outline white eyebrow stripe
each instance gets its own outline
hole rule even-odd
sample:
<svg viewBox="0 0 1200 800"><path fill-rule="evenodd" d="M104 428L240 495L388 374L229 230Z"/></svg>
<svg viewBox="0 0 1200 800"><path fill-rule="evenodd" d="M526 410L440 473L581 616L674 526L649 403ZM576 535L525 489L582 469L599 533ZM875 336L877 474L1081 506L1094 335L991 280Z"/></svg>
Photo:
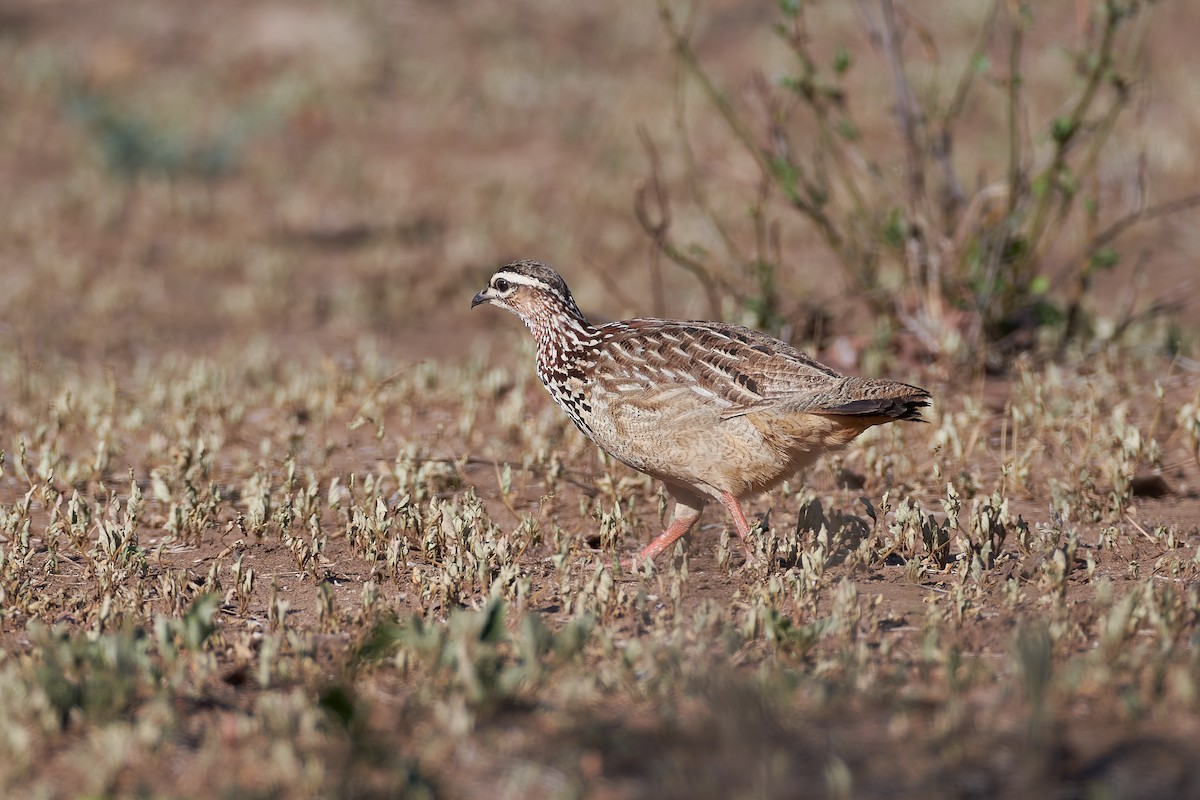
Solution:
<svg viewBox="0 0 1200 800"><path fill-rule="evenodd" d="M545 288L546 284L542 281L520 274L506 271L502 271L497 273L493 276L492 283L497 279L503 279L512 284L516 284L539 288Z"/></svg>

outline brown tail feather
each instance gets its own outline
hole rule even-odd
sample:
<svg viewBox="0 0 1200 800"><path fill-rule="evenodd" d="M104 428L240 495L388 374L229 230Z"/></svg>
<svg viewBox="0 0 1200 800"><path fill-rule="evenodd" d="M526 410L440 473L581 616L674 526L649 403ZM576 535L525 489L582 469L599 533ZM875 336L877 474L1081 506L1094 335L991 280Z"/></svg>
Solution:
<svg viewBox="0 0 1200 800"><path fill-rule="evenodd" d="M882 394L886 392L885 396L860 398L817 409L812 409L811 413L827 415L862 417L882 417L890 420L925 421L920 410L930 405L930 394L926 390L904 384L890 382L886 384L871 386L873 390Z"/></svg>

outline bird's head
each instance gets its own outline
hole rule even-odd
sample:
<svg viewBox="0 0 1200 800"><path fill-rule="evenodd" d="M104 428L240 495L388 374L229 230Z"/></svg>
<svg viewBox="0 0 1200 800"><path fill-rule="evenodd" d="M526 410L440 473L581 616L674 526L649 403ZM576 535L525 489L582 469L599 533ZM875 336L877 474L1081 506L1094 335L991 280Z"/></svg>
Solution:
<svg viewBox="0 0 1200 800"><path fill-rule="evenodd" d="M472 301L472 307L484 304L491 304L505 309L519 316L528 324L549 314L564 313L586 322L585 318L577 306L566 283L558 273L540 262L525 260L511 263L498 269L491 277L486 287L475 295Z"/></svg>

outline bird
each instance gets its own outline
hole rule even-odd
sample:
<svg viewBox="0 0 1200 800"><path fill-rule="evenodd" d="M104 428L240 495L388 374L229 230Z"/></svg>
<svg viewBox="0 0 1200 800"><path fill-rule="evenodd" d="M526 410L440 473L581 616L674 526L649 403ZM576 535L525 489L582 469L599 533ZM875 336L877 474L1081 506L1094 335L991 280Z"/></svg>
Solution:
<svg viewBox="0 0 1200 800"><path fill-rule="evenodd" d="M715 500L727 509L750 561L750 530L741 503L775 487L822 456L842 450L866 428L898 420L924 421L920 410L930 406L931 394L923 388L893 381L845 376L786 343L747 327L721 322L638 318L592 325L581 311L561 275L543 262L521 259L498 268L472 300L471 308L488 303L516 314L530 330L536 342L536 372L549 394L585 436L615 459L662 482L675 504L669 526L624 564L633 568L662 554L694 526L707 503Z"/></svg>

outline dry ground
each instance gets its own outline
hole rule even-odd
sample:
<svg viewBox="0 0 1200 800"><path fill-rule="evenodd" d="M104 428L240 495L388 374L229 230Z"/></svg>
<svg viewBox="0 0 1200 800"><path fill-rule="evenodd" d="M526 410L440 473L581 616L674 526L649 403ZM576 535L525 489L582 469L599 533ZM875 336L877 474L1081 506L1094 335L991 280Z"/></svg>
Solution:
<svg viewBox="0 0 1200 800"><path fill-rule="evenodd" d="M1158 221L1129 242L1141 266L1097 286L1097 311L1116 316L1165 296L1178 306L1118 345L1078 348L1057 361L1023 358L999 378L885 348L873 365L934 392L929 425L892 425L756 503L762 565L743 566L718 509L653 574L623 575L613 562L660 530L664 502L655 484L599 456L536 385L528 338L513 318L467 306L491 268L513 256L543 257L563 267L583 307L603 318L635 313L704 314L701 294L685 274L664 273L660 293L630 201L646 167L635 126L670 142L675 72L650 4L580 11L550 2L285 4L40 1L0 8L0 450L0 790L10 796L868 797L1180 797L1200 794L1200 390L1194 353L1166 356L1161 332L1172 324L1194 343L1196 217ZM1175 197L1195 182L1197 9L1164 2L1147 55L1156 90L1137 112L1153 135L1123 133L1115 161L1144 159L1156 192ZM753 67L785 67L768 45L774 4L713 3L699 19L697 45L729 85L742 86ZM801 267L782 279L781 293L829 309L851 370L872 334L828 257L801 227L787 233ZM721 176L744 182L744 169L696 106L697 141ZM964 40L972 19L909 4ZM1075 7L1062 4L1035 36L1076 26ZM982 110L974 156L989 171L989 122ZM833 8L831 31L853 31L854 18ZM884 148L888 109L881 99L875 134Z"/></svg>

